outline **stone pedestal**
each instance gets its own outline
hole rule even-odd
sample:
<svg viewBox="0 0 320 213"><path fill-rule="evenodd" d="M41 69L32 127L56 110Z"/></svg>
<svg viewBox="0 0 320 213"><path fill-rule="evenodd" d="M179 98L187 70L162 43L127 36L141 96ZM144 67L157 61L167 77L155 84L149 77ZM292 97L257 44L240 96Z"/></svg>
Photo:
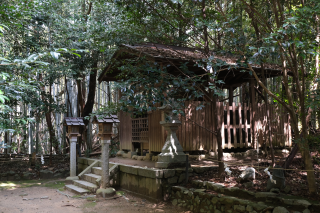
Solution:
<svg viewBox="0 0 320 213"><path fill-rule="evenodd" d="M181 123L178 119L176 115L175 117L172 112L172 107L170 104L157 108L164 111L166 116L165 121L161 121L160 123L167 131L167 137L164 146L163 146L161 154L158 155L158 162L156 162L155 167L160 168L184 167L186 166L186 155L183 151L183 149L179 142L178 138L177 137L176 132Z"/></svg>
<svg viewBox="0 0 320 213"><path fill-rule="evenodd" d="M79 178L76 174L76 150L77 136L73 136L71 137L70 138L70 176L66 178L67 183L68 182L72 182L74 180L78 180Z"/></svg>

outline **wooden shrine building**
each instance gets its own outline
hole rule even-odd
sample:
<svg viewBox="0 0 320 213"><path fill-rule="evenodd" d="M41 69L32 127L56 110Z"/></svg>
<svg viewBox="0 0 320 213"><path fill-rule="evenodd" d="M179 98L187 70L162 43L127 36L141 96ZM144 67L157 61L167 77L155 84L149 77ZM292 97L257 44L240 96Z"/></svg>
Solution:
<svg viewBox="0 0 320 213"><path fill-rule="evenodd" d="M256 102L257 94L256 82L249 72L244 72L244 68L228 68L220 70L217 74L217 80L223 80L225 84L220 84L222 89L229 89L229 101L227 105L217 101L216 105L218 112L218 126L221 130L223 149L240 148L247 148L252 147L252 141L258 138L258 133L260 133L260 137L266 140L267 110L265 104L260 104ZM206 73L201 67L195 65L197 59L205 58L203 52L198 49L157 44L148 43L137 45L121 45L114 54L109 64L104 70L99 77L99 84L103 81L116 81L120 79L116 77L121 73L114 61L120 61L126 59L132 59L145 56L145 60L155 62L161 66L165 67L169 64L179 66L183 63L187 62L188 69L198 75ZM120 138L120 146L122 150L133 151L138 147L155 153L160 152L165 142L166 134L159 122L165 118L159 110L145 113L145 116L134 118L124 112L120 112L119 116L120 122L119 134ZM215 123L213 117L212 105L199 110L195 110L200 101L186 101L185 116L179 116L182 123L177 132L178 138L185 152L215 151L217 148L216 138L213 132ZM291 146L291 132L289 115L282 109L278 109L273 105L269 105L269 111L271 119L272 139L274 146ZM249 81L249 89L250 103L240 103L236 105L233 101L233 90ZM280 68L274 65L265 65L264 71L266 78L274 77L282 75ZM235 65L237 59L232 57L222 56L215 56L215 59L226 62L227 65ZM253 67L259 77L261 77L261 68L258 66ZM171 73L178 72L174 67L170 65Z"/></svg>

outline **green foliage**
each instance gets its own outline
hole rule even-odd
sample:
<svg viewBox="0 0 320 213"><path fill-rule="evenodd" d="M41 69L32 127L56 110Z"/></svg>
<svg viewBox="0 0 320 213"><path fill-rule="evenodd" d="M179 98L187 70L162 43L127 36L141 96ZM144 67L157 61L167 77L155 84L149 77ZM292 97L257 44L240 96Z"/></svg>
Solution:
<svg viewBox="0 0 320 213"><path fill-rule="evenodd" d="M311 150L318 150L316 151L320 152L320 136L318 135L310 135L312 134L308 135L307 139L309 146Z"/></svg>
<svg viewBox="0 0 320 213"><path fill-rule="evenodd" d="M118 139L114 138L112 138L111 141L109 148L109 156L111 157L115 157L117 152L120 150L120 143Z"/></svg>

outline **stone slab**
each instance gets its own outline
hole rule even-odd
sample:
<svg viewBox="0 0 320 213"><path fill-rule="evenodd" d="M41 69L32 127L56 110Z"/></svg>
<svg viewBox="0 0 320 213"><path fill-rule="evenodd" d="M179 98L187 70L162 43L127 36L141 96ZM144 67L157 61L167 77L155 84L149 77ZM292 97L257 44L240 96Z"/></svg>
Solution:
<svg viewBox="0 0 320 213"><path fill-rule="evenodd" d="M138 175L141 176L151 178L163 178L163 170L152 169L146 168L138 168L137 171L138 171Z"/></svg>
<svg viewBox="0 0 320 213"><path fill-rule="evenodd" d="M95 184L97 179L101 178L101 175L98 175L90 173L91 174L85 174L84 176L84 180L86 180L87 181Z"/></svg>
<svg viewBox="0 0 320 213"><path fill-rule="evenodd" d="M140 167L133 166L119 165L120 169L120 171L126 173L131 174L138 175L138 170Z"/></svg>
<svg viewBox="0 0 320 213"><path fill-rule="evenodd" d="M82 188L89 190L93 192L95 192L98 187L97 185L87 181L81 180L75 180L73 181L74 185L75 185Z"/></svg>
<svg viewBox="0 0 320 213"><path fill-rule="evenodd" d="M65 185L65 188L70 191L74 193L79 194L89 193L90 191L86 189L70 184L71 185Z"/></svg>
<svg viewBox="0 0 320 213"><path fill-rule="evenodd" d="M102 168L100 167L93 167L92 169L92 173L98 175L100 175L101 177L102 173Z"/></svg>

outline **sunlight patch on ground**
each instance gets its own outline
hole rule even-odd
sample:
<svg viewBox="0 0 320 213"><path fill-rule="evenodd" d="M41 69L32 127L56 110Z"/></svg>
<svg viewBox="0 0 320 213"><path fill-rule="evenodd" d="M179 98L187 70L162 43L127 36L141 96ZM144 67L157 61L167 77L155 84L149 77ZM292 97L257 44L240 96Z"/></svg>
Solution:
<svg viewBox="0 0 320 213"><path fill-rule="evenodd" d="M15 184L10 182L8 183L0 183L0 188L7 188L5 189L12 188L13 188L17 185Z"/></svg>

